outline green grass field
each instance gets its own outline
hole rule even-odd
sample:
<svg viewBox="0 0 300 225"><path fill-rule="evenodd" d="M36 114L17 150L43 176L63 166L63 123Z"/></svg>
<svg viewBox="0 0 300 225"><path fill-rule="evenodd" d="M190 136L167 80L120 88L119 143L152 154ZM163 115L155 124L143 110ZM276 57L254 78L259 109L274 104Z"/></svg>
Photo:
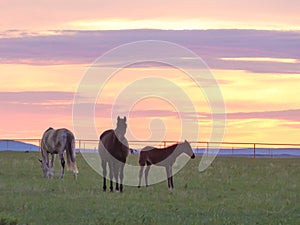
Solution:
<svg viewBox="0 0 300 225"><path fill-rule="evenodd" d="M217 158L209 168L202 173L198 172L199 157L189 162L174 178L175 191L169 192L166 181L146 188L124 186L124 193L102 193L102 178L90 168L81 156L77 156L77 163L80 171L77 183L73 179L72 173L67 171L64 179L43 179L38 159L38 153L6 152L0 152L0 224L37 224L41 225L54 224L181 224L300 224L300 158L286 159ZM60 167L57 160L55 174L59 177ZM130 156L130 161L137 161L137 156Z"/></svg>

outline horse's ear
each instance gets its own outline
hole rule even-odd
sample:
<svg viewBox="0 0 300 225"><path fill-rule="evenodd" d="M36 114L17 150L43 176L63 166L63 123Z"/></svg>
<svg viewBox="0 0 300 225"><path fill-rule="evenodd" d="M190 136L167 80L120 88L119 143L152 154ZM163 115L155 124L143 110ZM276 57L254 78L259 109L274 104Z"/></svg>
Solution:
<svg viewBox="0 0 300 225"><path fill-rule="evenodd" d="M124 117L124 121L126 122L126 118L127 119L125 115Z"/></svg>
<svg viewBox="0 0 300 225"><path fill-rule="evenodd" d="M119 122L120 119L119 115L117 119Z"/></svg>
<svg viewBox="0 0 300 225"><path fill-rule="evenodd" d="M187 143L187 140L185 138L185 143Z"/></svg>

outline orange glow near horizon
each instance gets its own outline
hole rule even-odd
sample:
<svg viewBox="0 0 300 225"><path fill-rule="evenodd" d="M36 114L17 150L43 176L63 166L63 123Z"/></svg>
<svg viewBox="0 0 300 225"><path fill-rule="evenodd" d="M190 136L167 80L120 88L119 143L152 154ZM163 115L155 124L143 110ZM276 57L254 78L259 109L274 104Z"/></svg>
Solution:
<svg viewBox="0 0 300 225"><path fill-rule="evenodd" d="M0 83L0 90L3 92L8 91L18 92L25 91L49 91L53 90L58 91L74 91L79 83L82 76L87 68L87 65L78 64L72 65L37 65L15 64L0 64L1 79L6 81Z"/></svg>
<svg viewBox="0 0 300 225"><path fill-rule="evenodd" d="M299 75L276 75L270 74L262 76L244 71L211 70L218 81L225 100L227 113L233 113L259 111L281 110L286 108L291 109L300 108L300 103L295 103L294 96L300 96L298 85L300 81ZM53 91L53 87L58 91L76 92L80 80L86 70L86 66L50 66L10 65L1 65L1 70L7 74L6 83L1 83L1 89L8 92L13 91ZM300 123L266 118L250 119L232 119L228 118L225 140L229 141L259 142L288 142L295 143L298 139L299 132L295 131L295 127L300 127ZM128 68L120 71L112 78L103 91L105 97L101 103L110 103L115 101L118 96L118 91L140 77L154 76L172 80L183 89L195 105L197 112L210 114L209 106L201 90L196 87L190 86L190 80L180 71L170 68ZM68 104L69 105L65 115L59 114L41 114L33 109L23 113L19 111L17 116L13 114L1 118L1 138L40 138L41 132L50 124L55 127L67 127L72 129L72 97L69 101L50 102L52 107ZM148 116L129 116L128 122L133 134L142 139L150 136L149 124L168 127L165 138L172 139L178 138L180 124L173 107L157 99L150 99L133 104L133 111L142 109L146 110L173 110L173 116L165 116L161 118ZM200 129L199 140L203 141L208 140L211 132L211 118L199 117L199 125ZM96 122L99 134L104 129L113 128L115 120L106 118L96 112ZM27 81L20 79L22 71L27 71ZM60 74L64 74L64 83ZM118 82L122 76L122 83ZM280 135L288 132L289 135ZM44 77L38 77L41 73Z"/></svg>
<svg viewBox="0 0 300 225"><path fill-rule="evenodd" d="M255 75L245 71L229 70L211 70L219 83L226 105L226 111L229 115L233 113L246 112L292 109L300 108L300 103L294 101L294 96L300 96L300 91L298 87L300 79L298 74L281 75L267 74L263 76ZM3 71L7 72L6 82L11 82L10 86L2 83L1 89L6 92L25 91L52 91L55 83L55 91L64 91L75 92L82 76L86 70L86 66L41 66L19 65L1 65ZM299 132L295 131L295 127L300 127L300 123L284 120L264 118L242 118L238 119L228 118L225 141L264 142L291 142L297 143ZM103 90L101 102L106 104L113 103L122 89L138 78L147 76L162 77L166 79L171 79L183 89L196 106L196 110L200 113L210 114L209 105L201 89L190 86L190 80L180 71L170 68L126 68L115 75ZM49 104L53 107L68 104L68 110L63 114L57 114L43 115L33 109L26 112L17 112L9 115L5 114L0 116L7 119L2 124L0 131L1 138L40 138L42 130L50 124L55 127L67 127L72 129L72 98L68 101L52 102L42 105ZM173 116L163 116L158 122L157 115L148 118L141 114L127 118L132 133L143 139L150 136L149 126L154 118L154 125L164 126L168 129L165 138L176 139L180 135L178 118ZM159 99L153 100L148 99L139 103L132 108L133 112L143 108L147 111L152 109L161 110L175 110L169 105L164 103ZM200 133L199 140L208 140L211 132L211 118L199 116ZM115 122L110 119L111 113L104 117L96 112L96 121L98 132L114 127ZM17 129L8 122L20 119ZM19 80L18 74L25 72L30 75ZM60 75L64 73L64 80ZM290 134L284 137L283 133Z"/></svg>

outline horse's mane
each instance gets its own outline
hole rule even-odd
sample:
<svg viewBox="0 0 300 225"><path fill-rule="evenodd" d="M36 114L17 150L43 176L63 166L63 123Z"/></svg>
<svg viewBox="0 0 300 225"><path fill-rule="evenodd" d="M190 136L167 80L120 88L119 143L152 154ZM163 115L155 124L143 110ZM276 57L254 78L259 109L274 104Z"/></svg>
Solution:
<svg viewBox="0 0 300 225"><path fill-rule="evenodd" d="M164 148L161 148L166 150L169 149L174 149L175 148L180 144L182 143L176 143L172 145Z"/></svg>

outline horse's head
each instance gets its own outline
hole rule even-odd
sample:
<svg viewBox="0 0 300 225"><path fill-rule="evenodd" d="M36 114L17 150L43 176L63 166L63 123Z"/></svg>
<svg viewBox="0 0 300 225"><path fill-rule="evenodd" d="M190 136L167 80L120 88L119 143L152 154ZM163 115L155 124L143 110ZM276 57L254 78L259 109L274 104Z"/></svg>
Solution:
<svg viewBox="0 0 300 225"><path fill-rule="evenodd" d="M182 144L183 146L184 151L183 149L183 151L193 159L195 158L195 155L189 142L185 140Z"/></svg>
<svg viewBox="0 0 300 225"><path fill-rule="evenodd" d="M126 116L122 119L118 116L117 120L117 124L116 133L118 134L119 138L122 137L124 137L126 132L127 126L126 120Z"/></svg>
<svg viewBox="0 0 300 225"><path fill-rule="evenodd" d="M46 178L51 178L53 175L52 168L49 168L49 167L46 162L42 161L44 160L39 159L40 164L41 162L42 173L43 171L43 176Z"/></svg>

